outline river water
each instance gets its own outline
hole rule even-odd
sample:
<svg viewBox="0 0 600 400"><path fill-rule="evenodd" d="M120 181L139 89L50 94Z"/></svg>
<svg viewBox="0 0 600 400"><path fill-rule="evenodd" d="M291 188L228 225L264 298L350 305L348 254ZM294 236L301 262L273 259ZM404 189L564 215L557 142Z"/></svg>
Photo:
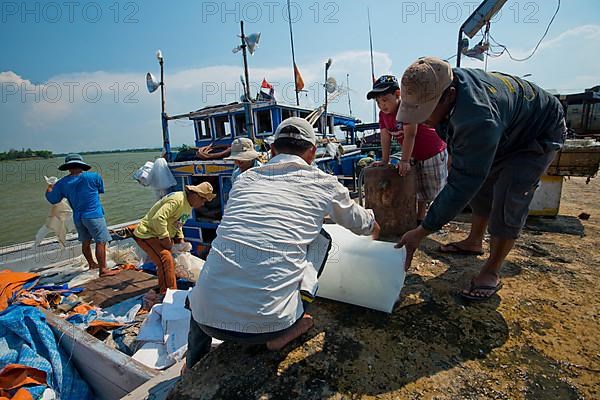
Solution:
<svg viewBox="0 0 600 400"><path fill-rule="evenodd" d="M44 195L47 186L43 175L60 177L66 174L56 168L63 163L63 157L41 160L13 161L0 162L0 246L33 240L37 231L44 223L50 207ZM101 195L101 201L104 207L108 224L115 224L141 218L152 205L154 201L154 194L152 189L142 186L132 179L132 174L148 160L152 161L159 156L159 152L131 152L125 153L96 154L84 156L84 160L93 167L90 171L96 171L102 175L105 187L105 194Z"/></svg>

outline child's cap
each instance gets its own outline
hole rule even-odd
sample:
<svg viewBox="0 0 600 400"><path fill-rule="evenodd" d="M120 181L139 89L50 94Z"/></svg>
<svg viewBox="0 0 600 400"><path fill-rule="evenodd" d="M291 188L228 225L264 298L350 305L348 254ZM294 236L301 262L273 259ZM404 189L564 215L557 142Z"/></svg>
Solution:
<svg viewBox="0 0 600 400"><path fill-rule="evenodd" d="M374 82L372 89L367 95L367 99L369 100L381 94L390 93L396 90L400 89L397 78L392 75L383 75Z"/></svg>

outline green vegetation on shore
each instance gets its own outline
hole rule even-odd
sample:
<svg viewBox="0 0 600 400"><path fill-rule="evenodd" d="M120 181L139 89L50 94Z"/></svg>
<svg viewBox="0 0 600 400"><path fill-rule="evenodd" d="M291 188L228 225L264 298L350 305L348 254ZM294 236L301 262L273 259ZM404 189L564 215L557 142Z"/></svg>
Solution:
<svg viewBox="0 0 600 400"><path fill-rule="evenodd" d="M69 153L54 153L48 150L33 150L29 148L18 150L11 149L7 152L0 152L0 161L20 160L37 159L47 159L55 157L64 157ZM106 150L79 152L78 154L84 155L103 154L121 153L142 152L161 152L162 148L148 148L128 149Z"/></svg>
<svg viewBox="0 0 600 400"><path fill-rule="evenodd" d="M19 150L11 149L7 152L0 152L0 161L13 160L29 159L36 158L43 158L45 159L54 157L53 152L45 150L33 150L29 148L27 150L23 149Z"/></svg>
<svg viewBox="0 0 600 400"><path fill-rule="evenodd" d="M88 151L76 152L81 155L105 154L119 153L142 152L160 152L163 150L161 146L156 148L144 148L124 149L104 150L92 151ZM61 153L53 155L58 157L67 155L67 153Z"/></svg>

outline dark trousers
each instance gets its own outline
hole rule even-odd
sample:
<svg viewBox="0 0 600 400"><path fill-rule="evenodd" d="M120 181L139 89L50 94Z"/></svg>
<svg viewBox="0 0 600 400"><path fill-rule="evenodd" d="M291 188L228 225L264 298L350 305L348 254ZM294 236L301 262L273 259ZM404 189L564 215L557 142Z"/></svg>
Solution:
<svg viewBox="0 0 600 400"><path fill-rule="evenodd" d="M200 324L196 322L192 315L190 318L190 326L188 336L188 348L186 356L186 368L191 368L207 354L210 352L212 339L213 337L223 341L229 341L248 345L263 344L281 336L293 328L302 318L303 314L293 325L286 329L272 332L262 333L249 333L229 331ZM307 310L309 303L302 301L305 312ZM185 306L189 309L189 303Z"/></svg>

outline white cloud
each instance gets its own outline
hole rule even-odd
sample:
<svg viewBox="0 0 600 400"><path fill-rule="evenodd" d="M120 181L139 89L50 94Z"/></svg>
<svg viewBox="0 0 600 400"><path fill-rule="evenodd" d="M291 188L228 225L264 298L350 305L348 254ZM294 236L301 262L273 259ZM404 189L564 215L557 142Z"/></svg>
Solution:
<svg viewBox="0 0 600 400"><path fill-rule="evenodd" d="M6 123L7 132L19 132L18 137L3 133L0 137L0 149L15 147L49 148L57 152L100 149L157 146L161 145L160 122L160 97L158 93L148 94L145 87L145 73L111 73L103 71L58 75L36 85L12 71L0 72L3 101L9 106L0 111L0 115ZM237 101L243 91L240 80L243 69L236 65L220 65L176 71L165 75L168 113L173 114L186 113L206 106ZM355 114L370 117L370 104L364 97L371 85L369 53L365 51L348 51L334 55L330 75L336 77L341 85L346 85L346 74L350 74L351 95ZM292 68L276 66L272 68L250 68L250 78L254 94L263 78L274 84L278 101L295 104ZM305 82L305 92L301 94L301 105L312 109L324 101L322 85L324 61L298 65ZM172 144L193 143L193 129L188 122L181 121L171 124ZM374 52L374 59L380 73L389 72L393 63L388 54ZM348 114L347 96L331 103L331 109Z"/></svg>
<svg viewBox="0 0 600 400"><path fill-rule="evenodd" d="M556 37L550 40L542 42L540 48L548 49L554 47L566 44L567 45L575 45L574 40L600 40L600 25L583 25L566 31L562 33Z"/></svg>

